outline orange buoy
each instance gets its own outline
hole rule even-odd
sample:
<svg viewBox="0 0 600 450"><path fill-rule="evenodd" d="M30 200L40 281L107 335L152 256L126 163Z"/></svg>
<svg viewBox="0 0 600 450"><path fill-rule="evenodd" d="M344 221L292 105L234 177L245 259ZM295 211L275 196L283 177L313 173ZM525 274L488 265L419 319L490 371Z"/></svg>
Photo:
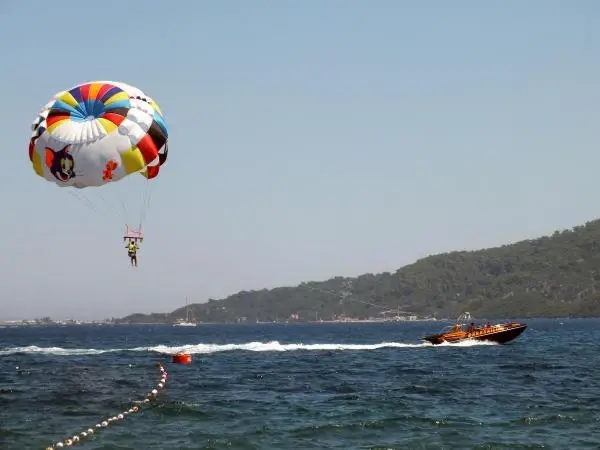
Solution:
<svg viewBox="0 0 600 450"><path fill-rule="evenodd" d="M174 355L173 354L172 361L173 363L184 364L191 364L192 360L192 358L191 354L181 352Z"/></svg>

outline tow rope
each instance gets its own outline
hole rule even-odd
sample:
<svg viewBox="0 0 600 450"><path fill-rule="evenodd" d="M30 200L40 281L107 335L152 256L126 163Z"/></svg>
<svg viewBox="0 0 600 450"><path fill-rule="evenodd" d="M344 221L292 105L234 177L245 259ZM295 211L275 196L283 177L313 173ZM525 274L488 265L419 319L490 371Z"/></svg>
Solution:
<svg viewBox="0 0 600 450"><path fill-rule="evenodd" d="M112 417L110 417L96 424L95 426L62 441L60 441L46 448L46 450L53 450L57 448L69 447L77 444L87 437L91 436L103 429L111 425L119 422L125 419L130 414L136 413L140 411L142 407L135 405L123 412ZM167 372L159 361L157 364L161 374L161 378L156 387L156 388L146 394L146 398L142 401L134 402L146 405L155 400L159 392L165 387L167 380Z"/></svg>

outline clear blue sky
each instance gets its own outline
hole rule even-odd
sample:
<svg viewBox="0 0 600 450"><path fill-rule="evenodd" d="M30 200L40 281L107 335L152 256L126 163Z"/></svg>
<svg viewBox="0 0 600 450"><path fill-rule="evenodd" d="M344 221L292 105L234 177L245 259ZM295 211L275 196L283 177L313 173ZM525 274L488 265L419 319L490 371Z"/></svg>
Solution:
<svg viewBox="0 0 600 450"><path fill-rule="evenodd" d="M332 0L280 1L104 1L100 3L68 0L48 3L6 2L0 6L0 44L3 103L0 124L4 149L0 230L0 319L39 316L86 318L119 317L132 312L171 311L186 301L199 302L246 290L373 272L392 271L430 253L499 245L552 232L599 217L600 2L594 1L432 1L424 2ZM56 91L95 79L119 80L143 89L160 103L170 129L170 158L153 185L153 196L145 226L146 238L137 270L131 269L121 240L123 219L99 213L33 173L27 154L31 120ZM125 196L144 183L124 183Z"/></svg>

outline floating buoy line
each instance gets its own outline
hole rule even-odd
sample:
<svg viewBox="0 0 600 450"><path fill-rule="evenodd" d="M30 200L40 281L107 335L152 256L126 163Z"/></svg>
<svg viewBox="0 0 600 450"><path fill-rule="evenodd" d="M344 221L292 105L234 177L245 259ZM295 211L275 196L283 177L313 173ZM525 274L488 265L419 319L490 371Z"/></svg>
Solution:
<svg viewBox="0 0 600 450"><path fill-rule="evenodd" d="M138 413L141 409L139 405L135 405L123 412L112 417L110 417L96 424L95 426L62 441L56 443L46 448L46 450L53 450L59 448L70 447L76 445L86 438L95 434L111 425L119 422L125 419L130 414ZM168 374L160 362L156 363L161 373L161 378L156 387L156 388L146 394L146 398L142 401L136 403L141 403L145 405L155 400L158 394L165 386L168 378Z"/></svg>

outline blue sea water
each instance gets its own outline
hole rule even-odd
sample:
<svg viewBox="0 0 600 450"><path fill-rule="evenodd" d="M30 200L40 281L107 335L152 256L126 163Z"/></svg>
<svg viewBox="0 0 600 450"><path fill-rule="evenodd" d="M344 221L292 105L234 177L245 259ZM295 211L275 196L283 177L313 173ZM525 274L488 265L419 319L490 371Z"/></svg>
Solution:
<svg viewBox="0 0 600 450"><path fill-rule="evenodd" d="M153 404L82 440L75 447L91 449L529 449L599 449L600 441L600 320L583 319L543 320L527 320L529 327L518 339L506 345L466 344L435 346L419 342L420 336L437 331L445 324L437 322L370 324L328 324L204 325L189 328L166 326L65 326L0 328L0 449L45 449L127 409L161 381L156 362L161 360L168 373L167 383ZM182 349L194 354L192 365L172 364L168 355Z"/></svg>

